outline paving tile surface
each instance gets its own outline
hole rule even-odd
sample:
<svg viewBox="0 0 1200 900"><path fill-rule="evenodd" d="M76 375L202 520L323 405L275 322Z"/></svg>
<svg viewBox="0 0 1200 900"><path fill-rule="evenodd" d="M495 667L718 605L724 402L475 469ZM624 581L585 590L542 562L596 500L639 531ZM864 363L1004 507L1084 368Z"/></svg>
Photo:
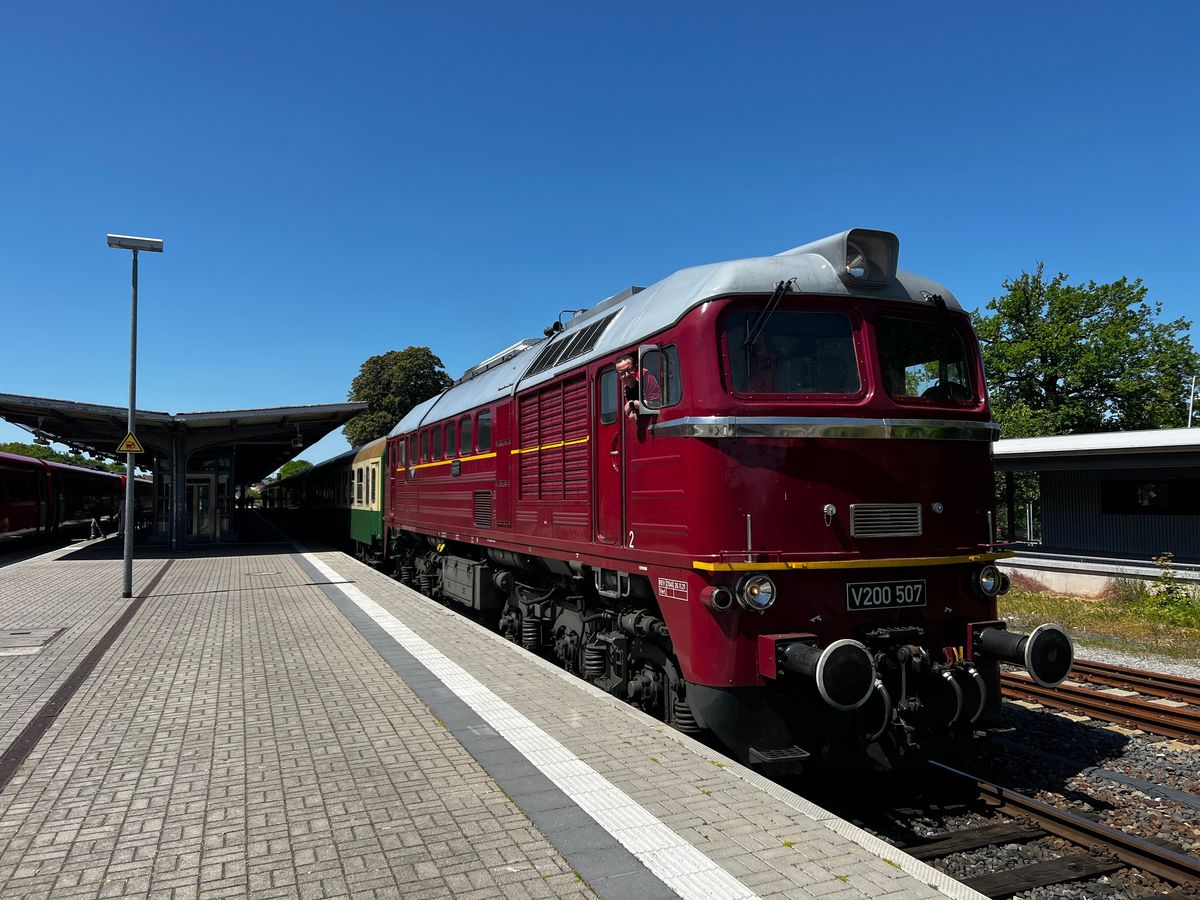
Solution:
<svg viewBox="0 0 1200 900"><path fill-rule="evenodd" d="M595 885L582 881L564 855L590 825L537 775L523 774L523 811L440 720L303 567L289 544L180 555L0 795L0 897L406 897L511 898L636 896L644 883L618 867L604 877L604 856L592 861ZM315 554L327 564L744 885L762 896L908 898L940 896L938 891L834 832L817 814L781 799L704 748L339 552ZM92 551L0 570L0 628L67 628L41 654L0 658L0 748L5 749L130 602L119 598L120 561ZM134 590L141 590L164 564L165 558L138 560ZM485 762L503 746L472 746Z"/></svg>
<svg viewBox="0 0 1200 900"><path fill-rule="evenodd" d="M594 897L556 851L286 554L179 558L0 796L0 896L329 897L339 896ZM119 562L61 560L0 571L0 622L69 627L54 657L0 657L0 715L18 731L128 603L119 598ZM135 591L147 582L162 561L148 560L138 567Z"/></svg>

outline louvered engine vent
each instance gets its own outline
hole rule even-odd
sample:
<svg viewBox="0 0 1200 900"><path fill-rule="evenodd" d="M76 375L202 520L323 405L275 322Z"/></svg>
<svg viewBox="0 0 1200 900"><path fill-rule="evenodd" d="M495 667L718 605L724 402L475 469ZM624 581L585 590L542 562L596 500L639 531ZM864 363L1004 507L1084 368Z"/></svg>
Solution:
<svg viewBox="0 0 1200 900"><path fill-rule="evenodd" d="M920 504L899 504L870 503L866 504L851 504L850 509L852 536L857 538L921 536L922 532L922 512Z"/></svg>
<svg viewBox="0 0 1200 900"><path fill-rule="evenodd" d="M475 491L473 495L474 501L474 523L476 527L491 528L493 523L493 499L491 491Z"/></svg>

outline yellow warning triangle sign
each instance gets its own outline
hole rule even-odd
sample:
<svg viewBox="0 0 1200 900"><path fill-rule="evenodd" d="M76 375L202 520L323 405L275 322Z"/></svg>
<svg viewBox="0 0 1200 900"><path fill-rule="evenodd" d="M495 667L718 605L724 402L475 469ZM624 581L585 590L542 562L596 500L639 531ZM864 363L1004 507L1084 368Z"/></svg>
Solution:
<svg viewBox="0 0 1200 900"><path fill-rule="evenodd" d="M134 434L130 431L119 445L116 452L121 453L140 453L144 452L143 448Z"/></svg>

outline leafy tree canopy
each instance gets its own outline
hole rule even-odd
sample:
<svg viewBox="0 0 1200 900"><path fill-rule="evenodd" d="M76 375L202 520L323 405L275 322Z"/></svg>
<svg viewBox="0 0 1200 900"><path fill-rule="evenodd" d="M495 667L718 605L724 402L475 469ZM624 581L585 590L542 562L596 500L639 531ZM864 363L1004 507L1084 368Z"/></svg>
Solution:
<svg viewBox="0 0 1200 900"><path fill-rule="evenodd" d="M125 468L123 464L96 459L86 458L82 456L60 452L44 445L15 442L0 443L0 452L57 462L121 474L125 473Z"/></svg>
<svg viewBox="0 0 1200 900"><path fill-rule="evenodd" d="M356 447L387 434L412 407L446 389L453 383L446 373L440 359L427 347L410 346L401 351L391 351L368 358L362 365L359 373L353 380L349 394L350 401L367 401L368 409L347 423L343 430L350 444Z"/></svg>
<svg viewBox="0 0 1200 900"><path fill-rule="evenodd" d="M988 315L973 314L974 324L982 345L993 410L1006 438L1185 426L1190 375L1200 370L1200 358L1191 345L1188 320L1161 321L1162 303L1146 303L1147 290L1140 280L1120 279L1110 283L1069 284L1065 273L1046 279L1042 262L1035 271L1004 282L1006 293L987 302Z"/></svg>
<svg viewBox="0 0 1200 900"><path fill-rule="evenodd" d="M307 460L299 459L294 459L283 464L280 468L278 476L280 480L305 471L312 468L313 464Z"/></svg>

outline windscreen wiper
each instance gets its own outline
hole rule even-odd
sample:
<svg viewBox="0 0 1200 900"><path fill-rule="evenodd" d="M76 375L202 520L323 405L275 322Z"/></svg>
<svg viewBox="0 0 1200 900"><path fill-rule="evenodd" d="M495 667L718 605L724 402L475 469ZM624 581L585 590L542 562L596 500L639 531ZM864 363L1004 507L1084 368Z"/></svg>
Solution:
<svg viewBox="0 0 1200 900"><path fill-rule="evenodd" d="M790 278L778 282L760 315L748 332L743 345L743 349L750 349L765 330L768 320L780 303L784 294L790 289L796 278Z"/></svg>

